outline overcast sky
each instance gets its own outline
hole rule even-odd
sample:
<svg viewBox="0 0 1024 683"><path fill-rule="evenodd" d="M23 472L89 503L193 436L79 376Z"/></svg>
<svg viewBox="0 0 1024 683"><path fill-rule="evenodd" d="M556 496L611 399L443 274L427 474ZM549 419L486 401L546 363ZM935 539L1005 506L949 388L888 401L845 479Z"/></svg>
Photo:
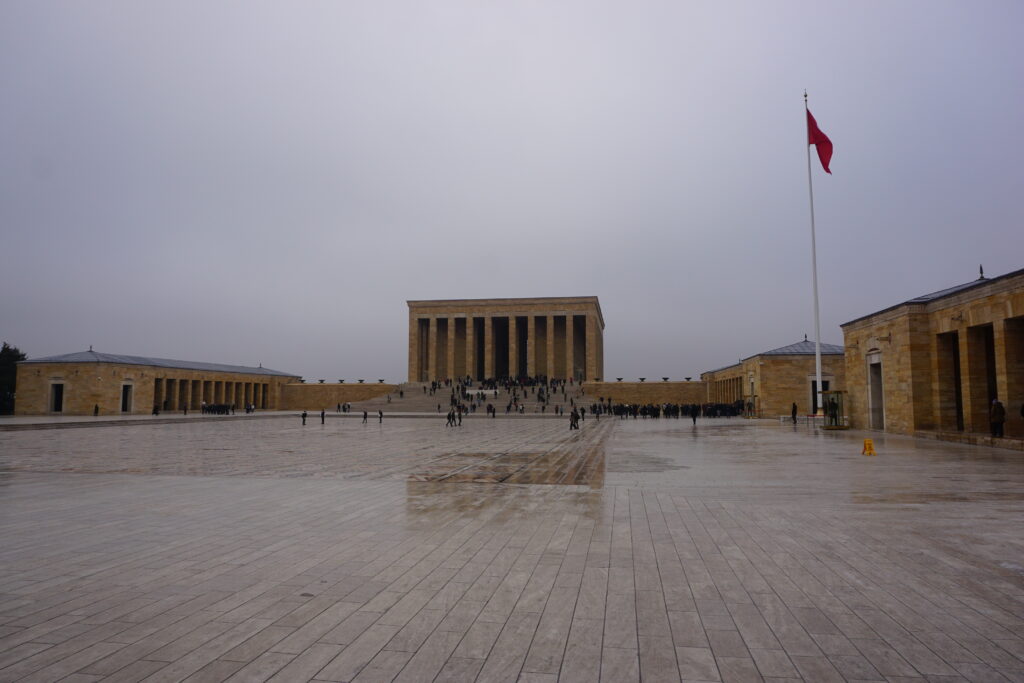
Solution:
<svg viewBox="0 0 1024 683"><path fill-rule="evenodd" d="M823 342L842 343L839 324L906 299L977 278L979 263L991 277L1024 267L1024 47L1024 2L918 0L862 2L579 1L65 2L0 2L0 337L35 357L85 350L264 366L317 378L406 378L408 299L597 295L605 315L606 376L681 378L801 339L813 331L804 88L819 124L836 146L829 177L812 157Z"/></svg>

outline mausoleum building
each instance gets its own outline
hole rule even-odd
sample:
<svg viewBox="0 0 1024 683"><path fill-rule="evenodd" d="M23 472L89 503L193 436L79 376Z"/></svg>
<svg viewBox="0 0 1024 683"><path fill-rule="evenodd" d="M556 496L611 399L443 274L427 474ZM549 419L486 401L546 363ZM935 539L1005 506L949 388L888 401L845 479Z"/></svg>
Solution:
<svg viewBox="0 0 1024 683"><path fill-rule="evenodd" d="M604 320L597 297L547 297L543 298L514 298L409 301L409 381L428 381L467 376L477 379L489 378L543 376L556 379L599 380L603 375L603 340Z"/></svg>

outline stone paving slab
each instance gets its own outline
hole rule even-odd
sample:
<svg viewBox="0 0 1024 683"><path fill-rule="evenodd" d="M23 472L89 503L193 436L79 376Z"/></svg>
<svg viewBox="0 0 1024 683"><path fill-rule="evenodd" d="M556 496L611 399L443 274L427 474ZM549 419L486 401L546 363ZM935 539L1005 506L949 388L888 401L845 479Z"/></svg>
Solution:
<svg viewBox="0 0 1024 683"><path fill-rule="evenodd" d="M1024 462L1020 453L874 434L878 457L860 456L862 433L826 433L742 420L592 420L573 433L562 420L473 420L446 430L443 419L374 422L256 419L0 433L0 680L225 681L632 681L1024 681ZM475 475L426 482L424 473L467 472Z"/></svg>

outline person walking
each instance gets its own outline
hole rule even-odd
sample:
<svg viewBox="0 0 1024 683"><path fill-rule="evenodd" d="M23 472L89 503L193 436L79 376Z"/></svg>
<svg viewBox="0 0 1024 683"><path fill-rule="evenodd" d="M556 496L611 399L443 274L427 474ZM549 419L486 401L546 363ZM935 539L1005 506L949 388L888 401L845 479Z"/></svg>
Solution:
<svg viewBox="0 0 1024 683"><path fill-rule="evenodd" d="M367 422L368 414L366 410L364 410L363 413L362 420L362 424L366 424Z"/></svg>
<svg viewBox="0 0 1024 683"><path fill-rule="evenodd" d="M307 411L304 410L301 414L302 425L305 426L306 424L307 415Z"/></svg>
<svg viewBox="0 0 1024 683"><path fill-rule="evenodd" d="M321 424L324 425L325 423L325 411L322 409L320 413Z"/></svg>
<svg viewBox="0 0 1024 683"><path fill-rule="evenodd" d="M378 410L379 425L380 424L382 424L383 414L382 410Z"/></svg>
<svg viewBox="0 0 1024 683"><path fill-rule="evenodd" d="M992 436L996 438L1002 438L1004 435L1004 425L1006 418L1005 406L997 399L994 398L990 412L990 423Z"/></svg>
<svg viewBox="0 0 1024 683"><path fill-rule="evenodd" d="M791 408L791 419L794 426L797 422L797 414L798 410L797 405L794 401Z"/></svg>

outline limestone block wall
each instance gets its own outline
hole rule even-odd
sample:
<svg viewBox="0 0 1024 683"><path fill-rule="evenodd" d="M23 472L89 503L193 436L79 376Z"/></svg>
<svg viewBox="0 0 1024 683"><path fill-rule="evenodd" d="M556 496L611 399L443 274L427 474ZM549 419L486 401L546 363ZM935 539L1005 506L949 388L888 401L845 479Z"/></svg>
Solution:
<svg viewBox="0 0 1024 683"><path fill-rule="evenodd" d="M87 362L83 363L28 363L17 365L16 415L34 415L51 414L52 387L56 384L63 384L63 415L92 415L96 406L100 415L149 414L157 403L162 410L199 410L203 401L210 403L233 403L241 409L248 402L267 409L277 409L282 385L297 378L288 376L191 370L143 365ZM122 387L131 386L129 411L121 411Z"/></svg>
<svg viewBox="0 0 1024 683"><path fill-rule="evenodd" d="M812 408L811 391L811 382L816 372L814 356L802 355L793 355L767 356L756 357L759 381L754 384L758 394L760 415L767 417L790 414L792 403L796 402L799 414L809 414ZM822 379L829 382L829 390L845 390L845 358L839 354L822 355Z"/></svg>
<svg viewBox="0 0 1024 683"><path fill-rule="evenodd" d="M858 429L870 429L869 368L869 357L877 357L880 361L885 431L908 433L913 432L913 385L908 353L911 343L907 311L901 307L844 331L847 396L847 409L851 427Z"/></svg>
<svg viewBox="0 0 1024 683"><path fill-rule="evenodd" d="M305 410L309 411L332 410L340 403L354 403L371 399L390 393L397 394L399 387L395 384L383 384L379 383L367 384L339 384L300 383L296 382L282 385L281 410Z"/></svg>
<svg viewBox="0 0 1024 683"><path fill-rule="evenodd" d="M812 408L811 383L816 373L815 356L806 354L779 355L761 354L719 370L702 373L701 377L708 385L708 401L715 403L731 403L737 400L754 403L758 415L764 417L790 414L792 403L797 403L799 414L809 414ZM829 382L829 390L845 390L845 360L843 356L834 354L822 354L822 379Z"/></svg>
<svg viewBox="0 0 1024 683"><path fill-rule="evenodd" d="M852 426L859 428L871 427L868 370L869 358L881 359L884 395L884 430L908 434L919 432L987 434L989 430L989 411L993 397L1002 401L1007 410L1006 437L1024 437L1024 419L1019 415L1024 398L1024 270L991 280L979 280L975 286L934 298L908 302L842 325L846 346L845 362Z"/></svg>
<svg viewBox="0 0 1024 683"><path fill-rule="evenodd" d="M597 401L599 397L610 398L616 403L645 405L650 404L704 404L707 400L707 384L702 381L674 381L664 382L659 380L651 382L585 382L583 385L588 401Z"/></svg>

